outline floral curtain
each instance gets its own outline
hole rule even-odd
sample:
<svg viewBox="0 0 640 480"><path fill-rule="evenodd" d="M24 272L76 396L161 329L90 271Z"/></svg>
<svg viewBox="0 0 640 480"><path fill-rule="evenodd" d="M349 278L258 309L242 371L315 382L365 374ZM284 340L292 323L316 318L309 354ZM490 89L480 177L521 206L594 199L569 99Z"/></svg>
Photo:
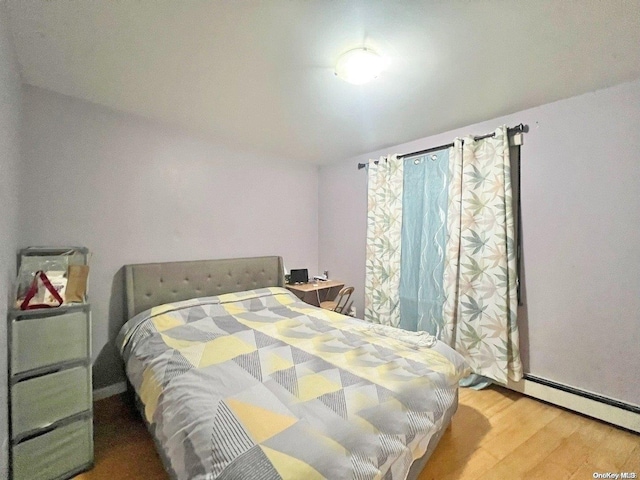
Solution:
<svg viewBox="0 0 640 480"><path fill-rule="evenodd" d="M493 137L476 141L471 137L455 140L449 165L450 175L447 220L447 233L443 279L445 298L443 309L444 325L442 339L465 357L474 372L505 384L508 378L518 382L522 376L522 365L520 359L517 320L516 265L515 236L512 200L508 135L506 127L499 127Z"/></svg>
<svg viewBox="0 0 640 480"><path fill-rule="evenodd" d="M400 322L399 293L400 273L403 182L403 162L394 155L380 158L377 164L373 161L368 162L368 205L366 253L365 304L364 318L370 322L394 326L398 326Z"/></svg>

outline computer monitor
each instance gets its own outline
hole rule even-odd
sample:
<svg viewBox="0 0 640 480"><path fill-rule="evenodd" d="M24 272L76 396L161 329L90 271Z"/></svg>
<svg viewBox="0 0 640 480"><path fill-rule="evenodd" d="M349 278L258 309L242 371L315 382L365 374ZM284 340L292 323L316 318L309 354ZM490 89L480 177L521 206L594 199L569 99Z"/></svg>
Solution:
<svg viewBox="0 0 640 480"><path fill-rule="evenodd" d="M303 283L308 283L308 269L292 269L290 272L290 284Z"/></svg>

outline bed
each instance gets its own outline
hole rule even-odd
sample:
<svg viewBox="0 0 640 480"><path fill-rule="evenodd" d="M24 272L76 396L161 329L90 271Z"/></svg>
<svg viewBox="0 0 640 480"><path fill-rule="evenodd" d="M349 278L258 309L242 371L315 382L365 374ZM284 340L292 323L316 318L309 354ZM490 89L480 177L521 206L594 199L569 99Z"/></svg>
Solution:
<svg viewBox="0 0 640 480"><path fill-rule="evenodd" d="M125 265L127 311L129 319L120 332L117 342L142 415L154 439L169 476L176 480L322 479L416 479L457 409L457 383L467 370L461 355L426 334L413 334L373 324L305 304L285 288L281 257L252 258Z"/></svg>

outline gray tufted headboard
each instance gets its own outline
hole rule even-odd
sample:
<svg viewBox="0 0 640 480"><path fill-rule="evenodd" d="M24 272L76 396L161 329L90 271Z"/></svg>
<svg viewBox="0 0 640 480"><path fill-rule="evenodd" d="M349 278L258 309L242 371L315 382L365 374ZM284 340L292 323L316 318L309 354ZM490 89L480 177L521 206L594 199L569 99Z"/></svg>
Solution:
<svg viewBox="0 0 640 480"><path fill-rule="evenodd" d="M245 258L141 264L125 265L126 298L128 318L131 318L138 313L158 305L200 297L211 296L273 286L284 286L284 274L282 257L274 256Z"/></svg>

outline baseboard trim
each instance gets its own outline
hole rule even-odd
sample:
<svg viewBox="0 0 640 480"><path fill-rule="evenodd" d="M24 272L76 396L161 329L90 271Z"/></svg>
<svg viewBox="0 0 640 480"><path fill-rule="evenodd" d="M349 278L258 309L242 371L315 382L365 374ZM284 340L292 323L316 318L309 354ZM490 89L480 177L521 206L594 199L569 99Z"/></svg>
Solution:
<svg viewBox="0 0 640 480"><path fill-rule="evenodd" d="M99 389L93 390L93 401L95 402L127 391L127 382L120 382L115 384L104 387Z"/></svg>
<svg viewBox="0 0 640 480"><path fill-rule="evenodd" d="M640 413L635 405L630 405L611 399L575 389L543 379L539 379L535 377L529 377L517 382L509 381L505 387L531 397L589 416L640 434Z"/></svg>

